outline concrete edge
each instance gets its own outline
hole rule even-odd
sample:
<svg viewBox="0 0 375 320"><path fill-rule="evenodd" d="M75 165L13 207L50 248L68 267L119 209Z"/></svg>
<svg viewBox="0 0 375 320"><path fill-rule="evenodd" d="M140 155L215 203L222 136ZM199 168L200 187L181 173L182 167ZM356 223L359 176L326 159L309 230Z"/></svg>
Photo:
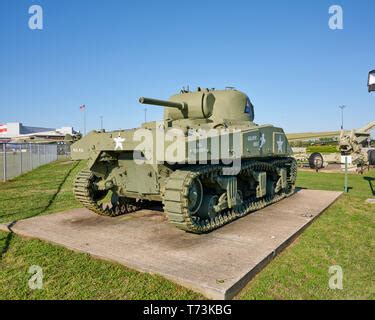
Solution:
<svg viewBox="0 0 375 320"><path fill-rule="evenodd" d="M273 259L285 249L293 243L301 234L305 230L319 217L329 208L342 196L343 192L337 191L338 193L335 199L329 204L318 214L309 221L300 229L283 242L279 247L267 256L261 261L260 261L256 267L251 270L242 277L231 287L225 291L224 296L224 300L230 300L240 293L240 292L256 275L270 263Z"/></svg>

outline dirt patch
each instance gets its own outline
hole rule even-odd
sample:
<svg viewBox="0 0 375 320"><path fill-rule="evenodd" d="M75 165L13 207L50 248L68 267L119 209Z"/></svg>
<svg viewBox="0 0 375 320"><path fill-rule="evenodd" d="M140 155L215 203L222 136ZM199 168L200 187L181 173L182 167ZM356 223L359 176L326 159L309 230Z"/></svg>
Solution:
<svg viewBox="0 0 375 320"><path fill-rule="evenodd" d="M113 225L115 221L114 220L116 219L109 217L104 217L94 214L96 213L90 213L92 214L86 216L82 218L70 218L68 217L62 221L63 224L77 227L98 226L109 225Z"/></svg>

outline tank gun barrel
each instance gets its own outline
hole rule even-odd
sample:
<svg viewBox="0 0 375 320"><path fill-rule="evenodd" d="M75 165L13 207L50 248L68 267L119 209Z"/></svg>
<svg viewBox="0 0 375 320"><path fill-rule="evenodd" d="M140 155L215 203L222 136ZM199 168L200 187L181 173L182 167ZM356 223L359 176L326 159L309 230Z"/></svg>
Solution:
<svg viewBox="0 0 375 320"><path fill-rule="evenodd" d="M181 102L177 102L162 100L155 99L151 98L141 97L140 96L139 101L142 104L154 105L167 107L176 108L180 110L181 110L185 109L186 105L185 103Z"/></svg>

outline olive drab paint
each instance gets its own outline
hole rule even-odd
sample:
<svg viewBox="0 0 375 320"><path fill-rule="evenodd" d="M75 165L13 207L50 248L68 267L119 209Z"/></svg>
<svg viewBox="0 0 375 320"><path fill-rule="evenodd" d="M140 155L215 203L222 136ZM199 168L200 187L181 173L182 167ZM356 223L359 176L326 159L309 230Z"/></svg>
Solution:
<svg viewBox="0 0 375 320"><path fill-rule="evenodd" d="M183 90L178 94L171 96L169 100L163 100L141 97L139 103L165 107L163 121L145 122L140 128L110 132L100 131L93 131L71 146L71 156L73 160L87 160L87 168L77 176L74 188L76 197L87 207L96 213L113 216L136 210L153 201L162 202L170 222L183 230L199 233L211 231L239 217L283 198L293 192L296 174L295 161L291 158L292 151L284 131L280 128L269 125L259 125L254 122L254 107L246 94L233 89L218 90L198 88L195 92ZM105 208L99 203L110 190L112 194L112 206Z"/></svg>

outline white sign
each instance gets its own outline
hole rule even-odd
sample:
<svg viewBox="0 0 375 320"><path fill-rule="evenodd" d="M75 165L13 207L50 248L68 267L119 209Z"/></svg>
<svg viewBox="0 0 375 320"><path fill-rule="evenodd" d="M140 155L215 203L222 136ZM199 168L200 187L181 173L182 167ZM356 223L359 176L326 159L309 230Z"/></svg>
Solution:
<svg viewBox="0 0 375 320"><path fill-rule="evenodd" d="M375 73L370 73L369 76L369 85L375 85Z"/></svg>
<svg viewBox="0 0 375 320"><path fill-rule="evenodd" d="M346 159L345 161L346 158L347 160L347 164L350 165L352 164L352 156L341 156L341 163L344 164L345 164Z"/></svg>

